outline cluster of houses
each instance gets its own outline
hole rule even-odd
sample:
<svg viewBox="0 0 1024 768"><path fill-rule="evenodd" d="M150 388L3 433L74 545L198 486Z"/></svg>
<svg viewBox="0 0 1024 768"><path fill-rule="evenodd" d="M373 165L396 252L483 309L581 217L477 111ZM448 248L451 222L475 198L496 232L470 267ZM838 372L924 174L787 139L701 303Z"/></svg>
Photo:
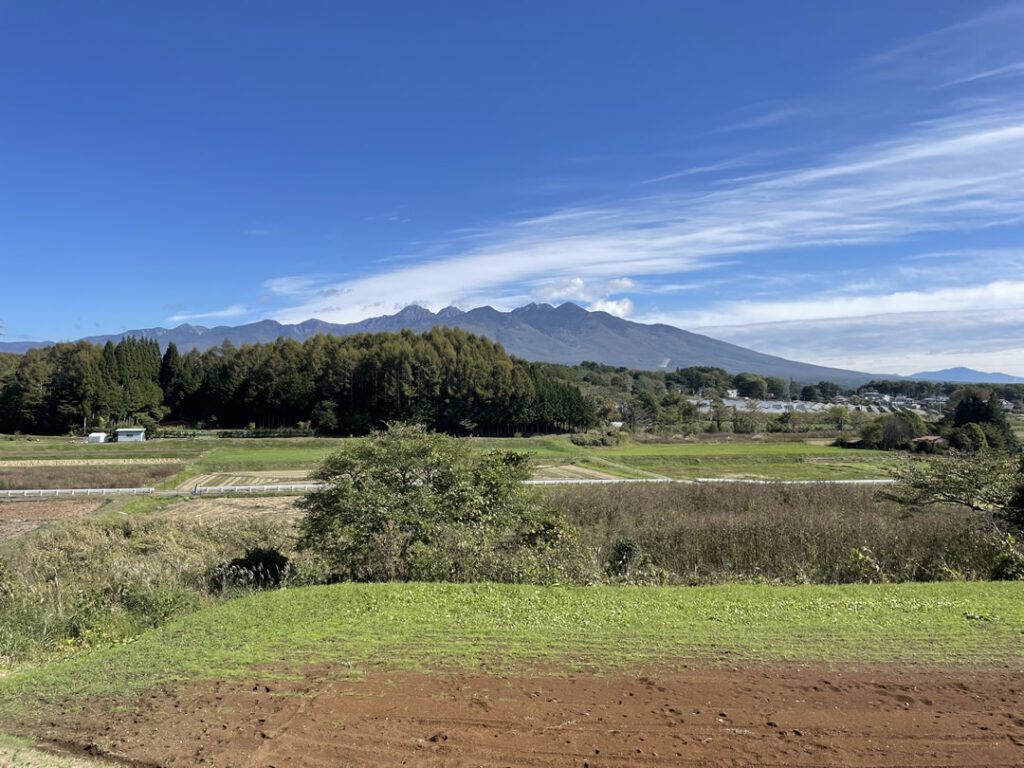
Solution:
<svg viewBox="0 0 1024 768"><path fill-rule="evenodd" d="M924 418L940 413L949 399L945 396L933 396L917 399L905 396L894 396L871 391L865 392L856 397L837 396L826 402L759 400L740 398L735 390L730 390L722 401L726 407L734 407L740 410L756 411L769 414L780 414L788 412L805 413L817 413L826 411L838 405L852 412L858 411L868 413L891 413L908 410L916 412ZM712 401L708 399L690 398L704 414L713 410ZM1002 408L1008 412L1013 411L1015 407L1013 403L1002 399Z"/></svg>
<svg viewBox="0 0 1024 768"><path fill-rule="evenodd" d="M145 428L139 427L116 428L112 436L106 432L92 432L87 435L86 443L131 442L145 442Z"/></svg>
<svg viewBox="0 0 1024 768"><path fill-rule="evenodd" d="M926 416L928 411L941 411L941 404L927 404L907 398L891 398L885 395L874 398L860 397L860 403L849 397L839 396L827 402L764 400L745 399L734 396L729 396L721 400L726 407L734 407L738 410L757 411L761 413L778 415L789 412L798 413L821 413L837 406L843 407L851 412L880 413L893 412L901 410L915 410ZM702 413L710 413L713 409L712 400L691 398ZM940 398L944 403L946 398Z"/></svg>

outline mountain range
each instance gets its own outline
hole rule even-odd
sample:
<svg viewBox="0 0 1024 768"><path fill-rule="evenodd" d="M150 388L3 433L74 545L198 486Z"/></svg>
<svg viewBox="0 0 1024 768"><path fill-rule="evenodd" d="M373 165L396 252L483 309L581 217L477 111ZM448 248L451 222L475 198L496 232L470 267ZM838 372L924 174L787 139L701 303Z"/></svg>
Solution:
<svg viewBox="0 0 1024 768"><path fill-rule="evenodd" d="M530 304L505 313L487 306L465 311L450 306L435 313L420 306L408 306L396 313L347 324L333 324L314 319L291 325L265 320L245 325L207 327L185 324L169 329L161 327L129 330L122 333L87 337L83 340L98 344L130 337L156 339L163 349L172 340L182 352L194 348L202 351L230 339L234 345L271 342L280 337L304 340L318 334L344 335L404 330L423 332L435 326L458 327L502 344L509 353L528 360L572 364L588 361L643 370L668 369L698 365L717 366L732 373L751 372L809 383L828 380L849 388L881 376L808 364L769 355L664 324L649 325L625 320L604 312L590 312L569 301L556 307L549 304ZM49 346L52 342L0 342L0 351L22 353L28 348Z"/></svg>
<svg viewBox="0 0 1024 768"><path fill-rule="evenodd" d="M913 373L906 378L943 382L1004 384L1008 383L1024 383L1024 378L1002 373L989 373L963 367L955 367L936 371Z"/></svg>
<svg viewBox="0 0 1024 768"><path fill-rule="evenodd" d="M696 365L716 366L733 373L750 372L808 383L828 380L849 388L876 379L901 377L889 374L873 374L813 365L769 355L664 324L643 324L619 318L604 312L590 312L569 301L556 307L549 304L530 304L505 313L487 306L465 311L450 306L436 313L411 304L397 313L348 324L334 324L314 319L292 325L266 320L244 325L207 327L185 324L169 329L161 327L129 330L121 333L86 337L84 340L98 345L128 337L156 339L163 349L173 341L182 352L195 348L203 351L228 339L237 346L248 343L269 343L280 337L302 341L318 334L344 335L409 330L420 333L436 326L458 327L502 344L509 353L528 360L572 364L589 361L641 370L671 369ZM989 383L1022 383L1024 379L1000 373L986 373L960 367L914 374L907 378L939 381ZM53 345L48 341L32 342L0 342L0 352L22 353L31 348Z"/></svg>

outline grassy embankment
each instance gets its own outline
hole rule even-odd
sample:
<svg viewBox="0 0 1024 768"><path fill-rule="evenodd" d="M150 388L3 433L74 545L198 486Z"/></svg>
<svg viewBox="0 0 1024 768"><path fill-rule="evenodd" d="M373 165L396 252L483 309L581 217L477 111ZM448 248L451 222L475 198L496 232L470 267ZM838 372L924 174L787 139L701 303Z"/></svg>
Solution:
<svg viewBox="0 0 1024 768"><path fill-rule="evenodd" d="M911 511L875 497L870 487L830 485L762 486L753 485L620 484L545 488L543 494L577 529L588 560L586 582L703 585L736 583L803 584L982 580L990 578L1006 548L987 516L956 507ZM261 515L254 507L266 500L227 499L223 512L193 509L197 505L216 505L222 500L147 498L116 501L87 519L69 520L0 545L0 665L49 658L130 640L144 631L238 595L216 576L218 565L241 557L254 548L275 549L294 561L286 582L291 586L322 583L330 577L326 566L308 553L296 552L294 509Z"/></svg>
<svg viewBox="0 0 1024 768"><path fill-rule="evenodd" d="M47 706L64 697L99 696L128 707L140 691L168 681L241 676L289 677L317 663L333 664L341 677L374 669L483 669L489 671L602 671L640 666L786 661L829 663L998 664L1020 669L1024 663L1024 585L1017 583L935 584L773 587L748 585L689 588L543 587L502 585L396 584L322 586L257 594L202 611L145 634L133 643L100 649L65 661L29 669L0 680L0 719Z"/></svg>

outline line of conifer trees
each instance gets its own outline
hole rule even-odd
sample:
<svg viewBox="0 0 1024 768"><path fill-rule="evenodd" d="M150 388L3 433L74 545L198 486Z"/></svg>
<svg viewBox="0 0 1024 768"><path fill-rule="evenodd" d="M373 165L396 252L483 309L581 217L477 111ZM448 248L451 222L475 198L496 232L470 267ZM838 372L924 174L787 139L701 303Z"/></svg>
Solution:
<svg viewBox="0 0 1024 768"><path fill-rule="evenodd" d="M200 353L195 350L182 354L172 342L162 355L156 340L130 338L97 346L87 342L65 343L16 355L0 355L0 432L59 434L78 428L105 428L127 423L151 426L170 419L209 428L285 427L308 421L319 432L329 434L362 434L392 419L425 424L435 429L456 433L512 434L517 431L585 429L597 423L595 408L576 386L547 377L539 366L509 356L501 346L458 329L436 328L420 335L412 332L364 334L343 337L317 336L302 343L288 339L236 347L229 341Z"/></svg>

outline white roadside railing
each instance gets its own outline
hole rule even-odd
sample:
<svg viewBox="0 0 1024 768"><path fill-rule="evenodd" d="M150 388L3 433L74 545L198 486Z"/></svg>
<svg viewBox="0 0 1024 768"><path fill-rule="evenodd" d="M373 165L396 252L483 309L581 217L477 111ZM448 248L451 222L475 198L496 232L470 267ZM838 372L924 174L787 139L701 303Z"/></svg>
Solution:
<svg viewBox="0 0 1024 768"><path fill-rule="evenodd" d="M89 488L85 489L39 489L17 490L6 490L0 491L0 498L35 498L74 496L134 495L148 495L154 492L155 488Z"/></svg>
<svg viewBox="0 0 1024 768"><path fill-rule="evenodd" d="M606 484L629 483L656 483L677 482L670 478L563 478L561 479L535 479L522 481L523 484L532 485L580 484Z"/></svg>
<svg viewBox="0 0 1024 768"><path fill-rule="evenodd" d="M195 486L190 493L194 495L218 495L236 493L287 493L304 492L326 488L327 484L315 483L307 483L305 484L279 484L212 486Z"/></svg>
<svg viewBox="0 0 1024 768"><path fill-rule="evenodd" d="M801 480L766 479L744 478L693 478L688 482L701 483L765 484L774 485L784 484L788 485L839 484L885 484L895 482L895 478L855 479L835 479Z"/></svg>
<svg viewBox="0 0 1024 768"><path fill-rule="evenodd" d="M16 490L0 490L0 499L129 495L134 496L151 495L172 496L195 495L266 494L299 494L326 488L329 484L317 483L291 484L240 485L218 486L195 486L191 489L181 489L158 491L153 487L139 488L40 489ZM728 478L692 478L686 479L654 478L566 478L562 479L538 479L522 481L528 485L655 483L722 483L767 485L866 484L882 484L894 482L893 478L875 479L795 480Z"/></svg>

